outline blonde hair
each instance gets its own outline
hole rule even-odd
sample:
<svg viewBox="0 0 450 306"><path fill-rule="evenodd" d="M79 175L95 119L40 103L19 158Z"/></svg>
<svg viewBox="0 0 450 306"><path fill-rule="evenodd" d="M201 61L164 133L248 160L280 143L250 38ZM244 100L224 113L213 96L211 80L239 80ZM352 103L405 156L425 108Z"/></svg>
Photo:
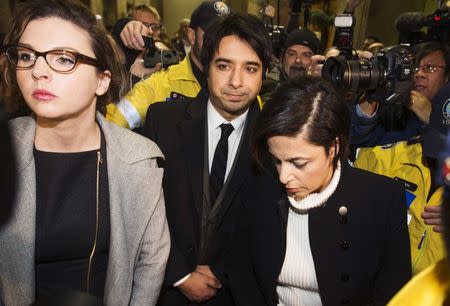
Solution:
<svg viewBox="0 0 450 306"><path fill-rule="evenodd" d="M159 23L161 21L159 13L156 8L147 4L142 4L134 7L130 10L129 17L135 18L135 15L137 11L141 11L151 13Z"/></svg>

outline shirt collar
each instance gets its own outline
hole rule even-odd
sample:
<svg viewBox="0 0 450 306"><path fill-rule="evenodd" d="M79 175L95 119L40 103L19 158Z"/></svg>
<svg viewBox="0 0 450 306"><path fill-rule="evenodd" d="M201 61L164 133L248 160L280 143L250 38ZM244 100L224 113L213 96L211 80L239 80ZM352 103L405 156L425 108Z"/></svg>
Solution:
<svg viewBox="0 0 450 306"><path fill-rule="evenodd" d="M240 136L243 130L248 113L248 109L241 115L233 120L232 121L228 121L219 114L212 104L210 99L208 99L207 109L208 127L209 131L220 127L220 125L224 123L228 123L232 124L233 127L236 134Z"/></svg>

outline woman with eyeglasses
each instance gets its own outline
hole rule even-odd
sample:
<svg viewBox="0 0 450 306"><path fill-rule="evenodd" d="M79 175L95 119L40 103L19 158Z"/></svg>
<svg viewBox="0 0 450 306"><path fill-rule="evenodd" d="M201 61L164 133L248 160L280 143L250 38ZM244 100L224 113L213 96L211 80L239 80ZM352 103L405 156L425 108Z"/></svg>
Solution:
<svg viewBox="0 0 450 306"><path fill-rule="evenodd" d="M89 9L79 3L65 0L27 1L14 18L11 30L5 39L4 49L9 62L6 73L7 83L17 89L17 93L31 110L32 116L13 119L10 124L17 156L17 174L18 186L14 210L10 222L0 229L0 305L29 305L36 301L45 305L64 305L78 299L82 305L156 305L163 278L170 245L162 188L162 169L158 169L156 159L163 156L157 146L149 140L107 122L102 114L108 101L118 101L124 87L124 75L105 32Z"/></svg>

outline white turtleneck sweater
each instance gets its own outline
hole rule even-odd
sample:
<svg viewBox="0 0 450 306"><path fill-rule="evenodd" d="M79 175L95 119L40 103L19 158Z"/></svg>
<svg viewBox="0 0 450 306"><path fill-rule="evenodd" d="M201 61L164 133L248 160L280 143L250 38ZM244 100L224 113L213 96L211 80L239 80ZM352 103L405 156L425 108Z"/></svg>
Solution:
<svg viewBox="0 0 450 306"><path fill-rule="evenodd" d="M317 306L322 305L315 270L309 239L309 210L324 204L337 188L341 173L341 168L339 163L329 184L319 193L313 193L301 200L296 202L294 198L288 198L291 205L288 216L286 239L286 251L284 261L281 272L278 279L277 291L280 301L279 306Z"/></svg>

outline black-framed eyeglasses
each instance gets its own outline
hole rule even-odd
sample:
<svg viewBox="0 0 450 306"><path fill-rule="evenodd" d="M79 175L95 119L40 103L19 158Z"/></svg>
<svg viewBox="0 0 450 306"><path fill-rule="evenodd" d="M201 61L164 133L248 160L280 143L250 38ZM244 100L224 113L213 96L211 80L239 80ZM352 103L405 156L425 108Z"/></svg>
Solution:
<svg viewBox="0 0 450 306"><path fill-rule="evenodd" d="M421 69L423 73L432 73L436 71L438 69L446 69L446 67L444 66L438 65L434 65L430 63L428 63L421 66L417 65L414 68L414 73L418 73Z"/></svg>
<svg viewBox="0 0 450 306"><path fill-rule="evenodd" d="M35 64L37 59L41 56L43 57L50 68L57 72L67 73L73 71L81 62L92 66L99 67L99 62L95 59L71 50L59 49L50 50L45 52L39 52L28 47L17 45L19 46L6 46L5 52L10 62L18 68L23 69L31 69Z"/></svg>
<svg viewBox="0 0 450 306"><path fill-rule="evenodd" d="M153 31L156 32L156 31L160 31L162 27L162 24L158 23L154 23L148 24L149 23L144 23L145 26L149 28Z"/></svg>

